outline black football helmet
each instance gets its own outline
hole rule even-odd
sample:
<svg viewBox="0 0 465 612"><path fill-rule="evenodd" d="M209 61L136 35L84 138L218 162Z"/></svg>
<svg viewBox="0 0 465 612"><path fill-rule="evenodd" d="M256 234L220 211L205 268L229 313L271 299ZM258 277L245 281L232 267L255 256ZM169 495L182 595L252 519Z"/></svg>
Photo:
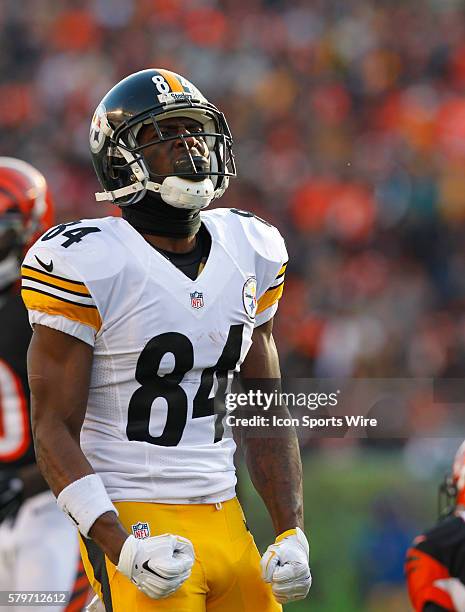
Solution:
<svg viewBox="0 0 465 612"><path fill-rule="evenodd" d="M133 74L122 80L107 93L95 111L90 128L90 146L94 168L104 191L95 195L98 201L109 200L119 206L128 206L141 200L148 191L155 192L167 203L177 208L198 209L206 207L213 199L221 197L228 186L230 177L236 175L231 134L224 116L215 106L208 101L194 85L176 73L161 69L148 69ZM159 175L152 172L144 156L144 149L175 139L182 139L191 165L168 175ZM191 154L182 134L166 136L161 131L159 121L173 117L186 117L200 122L202 131L195 135L203 139L209 150L209 167L199 165ZM156 139L142 145L138 141L138 134L144 124L152 125Z"/></svg>

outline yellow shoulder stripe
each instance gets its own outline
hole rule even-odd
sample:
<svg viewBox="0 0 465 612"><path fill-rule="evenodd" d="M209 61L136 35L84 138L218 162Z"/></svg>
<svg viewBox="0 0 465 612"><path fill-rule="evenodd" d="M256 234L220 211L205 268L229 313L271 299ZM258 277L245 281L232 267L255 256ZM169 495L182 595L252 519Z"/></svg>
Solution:
<svg viewBox="0 0 465 612"><path fill-rule="evenodd" d="M280 269L277 275L277 277L281 276L285 271L287 267L288 262L286 262Z"/></svg>
<svg viewBox="0 0 465 612"><path fill-rule="evenodd" d="M284 286L284 282L274 288L266 291L264 295L258 300L257 314L259 314L267 309L277 302L281 298L283 291Z"/></svg>
<svg viewBox="0 0 465 612"><path fill-rule="evenodd" d="M25 288L22 289L21 295L28 310L35 310L48 314L62 316L69 319L92 327L98 332L102 324L101 318L96 306L91 306L81 305L40 292Z"/></svg>
<svg viewBox="0 0 465 612"><path fill-rule="evenodd" d="M158 72L163 76L170 86L173 93L174 92L183 92L184 90L180 82L174 74L170 72L163 69L157 69L157 73Z"/></svg>
<svg viewBox="0 0 465 612"><path fill-rule="evenodd" d="M81 295L86 296L90 296L90 293L84 283L77 281L73 281L61 278L61 277L37 270L32 267L23 265L21 268L22 277L48 284L57 288L79 293Z"/></svg>

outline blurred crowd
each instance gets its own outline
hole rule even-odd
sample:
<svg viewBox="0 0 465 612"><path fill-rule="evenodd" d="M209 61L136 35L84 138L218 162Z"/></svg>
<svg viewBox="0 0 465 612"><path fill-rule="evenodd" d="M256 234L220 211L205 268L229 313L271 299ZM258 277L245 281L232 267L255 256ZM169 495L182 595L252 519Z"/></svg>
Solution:
<svg viewBox="0 0 465 612"><path fill-rule="evenodd" d="M251 210L278 226L286 238L291 261L276 328L284 375L295 377L462 378L465 371L465 177L465 8L461 0L174 0L2 0L0 14L0 155L16 156L31 162L45 174L55 197L58 221L115 214L113 207L95 203L94 192L99 190L87 148L90 119L100 99L112 85L131 72L150 67L164 67L188 77L225 113L234 136L238 175L218 205ZM387 538L397 542L382 576L373 576L371 582L391 585L391 594L402 581L402 552L411 533L383 515L374 525L369 548L359 551L359 567L370 565ZM436 458L444 458L444 449L412 438L405 449L404 463L416 476L431 477ZM417 415L432 398L418 398ZM456 444L444 443L452 453ZM383 609L403 609L398 604Z"/></svg>
<svg viewBox="0 0 465 612"><path fill-rule="evenodd" d="M47 175L56 199L59 220L110 214L112 208L94 202L93 194L98 188L88 152L88 130L92 112L105 92L124 75L148 67L165 67L185 75L225 112L233 132L239 175L219 205L252 210L278 226L286 237L291 260L286 291L276 329L285 373L293 376L430 377L460 377L465 368L465 250L462 245L465 222L465 9L459 0L185 0L22 0L4 0L0 12L0 152L29 160Z"/></svg>

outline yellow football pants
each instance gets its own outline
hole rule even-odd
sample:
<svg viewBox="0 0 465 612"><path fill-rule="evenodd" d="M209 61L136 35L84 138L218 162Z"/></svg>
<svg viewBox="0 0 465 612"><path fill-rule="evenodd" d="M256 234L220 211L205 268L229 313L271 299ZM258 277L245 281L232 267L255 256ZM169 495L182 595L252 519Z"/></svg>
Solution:
<svg viewBox="0 0 465 612"><path fill-rule="evenodd" d="M114 503L119 512L119 518L128 532L132 534L132 526L138 523L148 523L151 537L167 533L184 536L192 542L196 557L191 576L176 593L163 600L153 600L141 593L104 555L92 540L81 539L81 553L87 575L92 586L104 602L107 612L159 611L182 612L280 612L283 608L274 599L269 585L262 581L259 564L260 556L253 539L247 529L240 504L236 498L221 504L183 505L160 504L133 502L120 502Z"/></svg>

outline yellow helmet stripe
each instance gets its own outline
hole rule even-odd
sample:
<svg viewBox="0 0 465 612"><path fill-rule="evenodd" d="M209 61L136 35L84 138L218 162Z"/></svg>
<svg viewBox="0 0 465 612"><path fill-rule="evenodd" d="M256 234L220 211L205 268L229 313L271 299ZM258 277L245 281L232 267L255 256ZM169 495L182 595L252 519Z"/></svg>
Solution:
<svg viewBox="0 0 465 612"><path fill-rule="evenodd" d="M171 87L172 92L183 92L184 90L182 85L178 78L172 72L162 69L157 69L157 72L162 75Z"/></svg>

